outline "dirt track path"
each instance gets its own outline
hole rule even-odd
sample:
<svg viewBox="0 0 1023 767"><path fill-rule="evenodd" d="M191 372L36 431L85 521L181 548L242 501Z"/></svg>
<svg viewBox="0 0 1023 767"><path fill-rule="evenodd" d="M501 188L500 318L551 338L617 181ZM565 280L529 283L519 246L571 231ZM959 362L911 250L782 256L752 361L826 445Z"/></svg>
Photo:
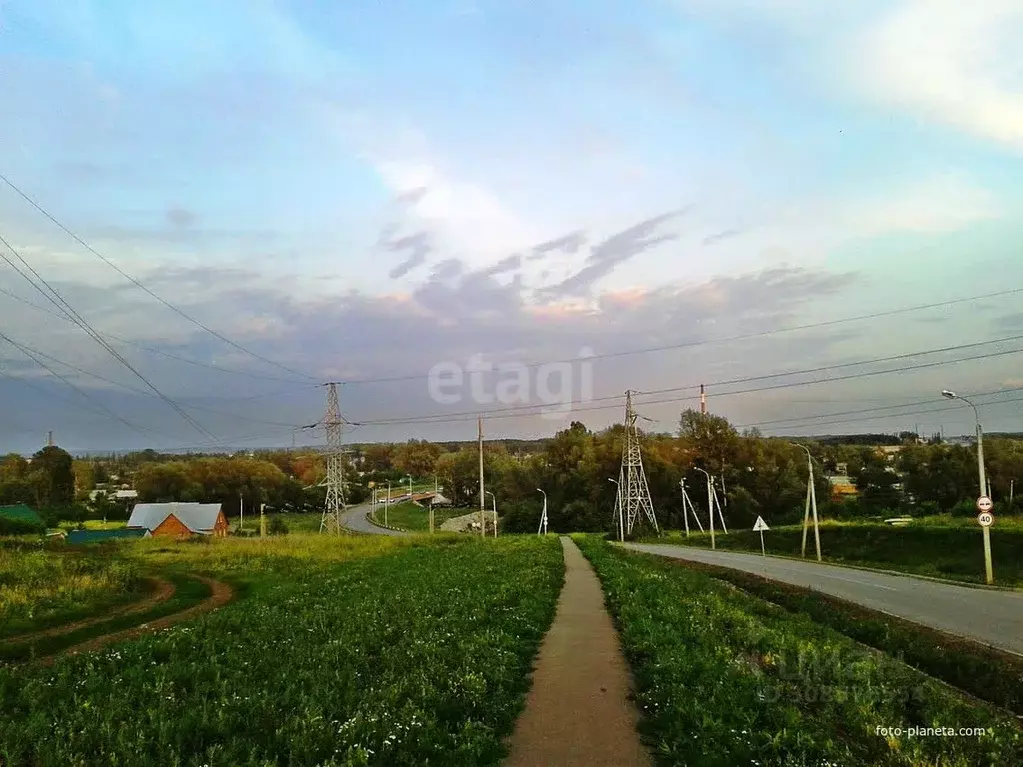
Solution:
<svg viewBox="0 0 1023 767"><path fill-rule="evenodd" d="M630 677L612 621L605 607L602 590L594 571L575 544L568 537L561 537L566 571L554 621L541 647L525 709L509 742L510 753L504 767L580 767L627 766L645 767L652 762L637 733L638 713L630 698Z"/></svg>
<svg viewBox="0 0 1023 767"><path fill-rule="evenodd" d="M82 643L66 648L57 654L39 659L45 665L51 665L58 657L95 651L111 644L128 640L144 634L154 632L170 626L196 617L224 606L234 597L234 590L224 583L200 576L192 576L210 586L212 595L202 602L184 610L135 627L99 636Z"/></svg>
<svg viewBox="0 0 1023 767"><path fill-rule="evenodd" d="M155 577L146 579L154 586L149 595L140 600L122 605L100 615L34 632L16 635L0 640L0 644L13 645L25 644L52 637L60 636L116 618L146 612L167 601L174 595L176 588L173 583L162 578Z"/></svg>

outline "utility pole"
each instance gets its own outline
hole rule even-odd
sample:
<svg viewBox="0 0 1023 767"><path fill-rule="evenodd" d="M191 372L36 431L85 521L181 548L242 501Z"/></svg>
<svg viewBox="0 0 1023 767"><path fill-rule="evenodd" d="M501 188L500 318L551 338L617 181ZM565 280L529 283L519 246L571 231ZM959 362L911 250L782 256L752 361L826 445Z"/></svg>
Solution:
<svg viewBox="0 0 1023 767"><path fill-rule="evenodd" d="M695 506L688 494L685 482L685 478L681 478L679 483L681 488L683 513L684 517L686 534L688 538L690 534L689 521L689 513L691 512L702 534L704 529L695 509Z"/></svg>
<svg viewBox="0 0 1023 767"><path fill-rule="evenodd" d="M990 502L990 487L987 482L983 449L983 431L979 416L979 410L972 401L949 390L942 390L942 396L953 400L958 399L969 405L975 413L977 446L978 473L980 492L981 497L977 499L979 507L981 499L987 498ZM990 537L990 525L982 525L983 547L985 563L986 584L993 584L993 570Z"/></svg>
<svg viewBox="0 0 1023 767"><path fill-rule="evenodd" d="M698 471L706 476L706 484L708 503L709 529L711 536L712 549L716 549L716 544L714 520L714 501L711 475L705 470L698 467L693 467Z"/></svg>
<svg viewBox="0 0 1023 767"><path fill-rule="evenodd" d="M239 491L239 500L240 516L239 531L242 531L244 528L244 502L243 495L242 491Z"/></svg>
<svg viewBox="0 0 1023 767"><path fill-rule="evenodd" d="M707 410L707 405L705 389L704 384L700 384L700 391L701 414L706 414Z"/></svg>
<svg viewBox="0 0 1023 767"><path fill-rule="evenodd" d="M265 503L260 503L260 536L264 539L267 535L267 521L265 515Z"/></svg>
<svg viewBox="0 0 1023 767"><path fill-rule="evenodd" d="M321 522L320 531L336 534L340 534L342 529L342 515L345 509L343 482L342 419L340 409L336 382L326 384L328 390L327 409L324 420L327 440L327 474L325 483L327 488L325 504Z"/></svg>
<svg viewBox="0 0 1023 767"><path fill-rule="evenodd" d="M537 487L538 492L542 493L544 498L543 507L540 523L537 535L547 535L547 526L548 522L547 517L547 495L545 491Z"/></svg>
<svg viewBox="0 0 1023 767"><path fill-rule="evenodd" d="M385 506L385 510L384 514L385 520L385 526L389 525L388 524L388 518L387 520L388 511L391 500L391 480L388 480L387 495Z"/></svg>
<svg viewBox="0 0 1023 767"><path fill-rule="evenodd" d="M1009 505L1009 513L1012 513L1013 510L1014 486L1015 479L1010 480Z"/></svg>
<svg viewBox="0 0 1023 767"><path fill-rule="evenodd" d="M797 443L790 443L804 450L808 457L808 485L803 527L801 556L806 557L806 543L811 509L815 536L816 553L818 562L822 561L819 531L819 525L817 504L813 471L813 462L811 453L805 446Z"/></svg>
<svg viewBox="0 0 1023 767"><path fill-rule="evenodd" d="M616 485L616 501L612 521L613 525L617 519L619 533L619 541L624 543L624 531L623 510L621 486L619 480L612 478L607 479Z"/></svg>
<svg viewBox="0 0 1023 767"><path fill-rule="evenodd" d="M480 514L481 536L485 538L485 499L484 476L483 437L483 418L481 414L478 418L478 439L479 461L479 478L480 500Z"/></svg>

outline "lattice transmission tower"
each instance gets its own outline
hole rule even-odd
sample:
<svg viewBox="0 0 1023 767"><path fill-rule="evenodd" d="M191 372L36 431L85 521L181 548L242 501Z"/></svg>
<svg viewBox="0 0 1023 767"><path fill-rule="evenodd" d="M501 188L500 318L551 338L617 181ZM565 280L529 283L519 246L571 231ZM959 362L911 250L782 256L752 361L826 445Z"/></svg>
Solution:
<svg viewBox="0 0 1023 767"><path fill-rule="evenodd" d="M618 485L617 513L623 516L625 535L631 535L642 513L654 530L659 531L643 465L638 432L636 425L637 415L632 404L631 389L626 394L625 428L626 436Z"/></svg>
<svg viewBox="0 0 1023 767"><path fill-rule="evenodd" d="M326 478L324 483L327 491L325 503L319 531L338 534L342 531L342 516L346 508L344 493L344 472L343 468L344 454L342 447L342 434L343 420L341 415L336 382L328 382L327 410L323 421L326 429Z"/></svg>

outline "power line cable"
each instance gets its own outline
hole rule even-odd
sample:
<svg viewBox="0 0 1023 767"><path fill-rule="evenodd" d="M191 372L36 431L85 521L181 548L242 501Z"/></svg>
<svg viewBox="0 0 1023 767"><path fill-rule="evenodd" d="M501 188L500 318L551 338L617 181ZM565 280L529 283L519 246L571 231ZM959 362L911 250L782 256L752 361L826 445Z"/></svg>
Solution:
<svg viewBox="0 0 1023 767"><path fill-rule="evenodd" d="M89 252L126 279L168 308L201 329L225 343L259 360L290 373L314 381L314 377L283 365L247 348L216 331L155 293L137 279L124 271L113 262L95 249L41 206L38 202L13 183L4 174L0 173L0 181L2 181L40 213L68 235Z"/></svg>
<svg viewBox="0 0 1023 767"><path fill-rule="evenodd" d="M137 425L117 414L96 400L66 378L52 369L30 350L0 331L0 338L21 351L38 365L48 372L102 411L119 421L138 433L145 435L153 435L153 431Z"/></svg>
<svg viewBox="0 0 1023 767"><path fill-rule="evenodd" d="M257 373L238 371L176 355L161 349L153 348L108 332L101 334L108 340L112 339L117 342L133 346L139 349L192 365L202 367L222 373L246 377L254 379L267 380L288 383L295 383L294 379L288 379L277 376L270 376ZM0 286L0 292L13 299L66 322L71 322L67 317L28 300Z"/></svg>
<svg viewBox="0 0 1023 767"><path fill-rule="evenodd" d="M1 234L0 242L7 247L50 293L48 293L27 274L20 269L7 255L0 252L0 256L34 288L69 317L76 324L142 381L148 387L200 432L214 440L216 436L196 421L174 401L164 394L95 331L89 323L77 313L74 309L20 254Z"/></svg>
<svg viewBox="0 0 1023 767"><path fill-rule="evenodd" d="M749 376L711 383L705 385L717 387L774 379L900 360L1000 343L1010 340L1023 339L1023 334L984 342L978 342L833 365L757 376ZM555 403L538 405L532 404L480 411L465 411L447 414L437 414L389 419L356 419L360 423L367 425L378 425L438 420L449 420L453 417L464 416L475 418L481 414L487 417L503 417L503 414L526 410L549 410L554 407L614 400L624 400L624 395L612 395L605 397L567 400ZM727 396L860 378L890 373L956 363L962 361L1000 356L1021 352L1023 348L956 360L927 363L881 371L869 371L852 375L801 382L792 382L778 386L770 386L731 392L715 392L716 397ZM699 384L638 392L645 396L675 392L699 390ZM699 397L694 396L665 401L695 400ZM621 402L595 409L621 407Z"/></svg>
<svg viewBox="0 0 1023 767"><path fill-rule="evenodd" d="M704 340L604 353L587 356L527 363L522 363L522 367L527 369L558 364L586 362L627 356L653 353L706 346L767 337L778 334L814 329L861 321L876 319L939 308L977 301L1023 294L1023 287L973 296L849 317L804 324L785 328L779 328ZM347 385L369 384L421 380L429 378L430 373L401 375L364 379L353 379L343 381Z"/></svg>
<svg viewBox="0 0 1023 767"><path fill-rule="evenodd" d="M29 350L34 354L74 370L79 373L138 394L142 396L151 397L157 396L150 391L108 378L99 374L79 367L66 361L45 353L26 344L18 343L18 349ZM191 403L178 402L185 408L195 410L202 410L232 417L242 420L270 425L292 426L292 424L276 421L255 418L210 406Z"/></svg>
<svg viewBox="0 0 1023 767"><path fill-rule="evenodd" d="M785 429L788 425L800 425L790 423L825 418L831 418L848 415L858 415L866 413L877 413L887 410L895 410L910 407L933 404L933 400L920 400L908 403L883 407L878 407L794 417L737 425L736 429L754 428L764 426L778 426ZM981 392L969 394L970 398L994 396L1005 393L1012 393L1018 391L1023 391L1023 387L1017 387L1006 389L1001 389L988 392ZM906 414L900 413L890 413L891 417L896 418ZM1000 401L981 404L999 404Z"/></svg>

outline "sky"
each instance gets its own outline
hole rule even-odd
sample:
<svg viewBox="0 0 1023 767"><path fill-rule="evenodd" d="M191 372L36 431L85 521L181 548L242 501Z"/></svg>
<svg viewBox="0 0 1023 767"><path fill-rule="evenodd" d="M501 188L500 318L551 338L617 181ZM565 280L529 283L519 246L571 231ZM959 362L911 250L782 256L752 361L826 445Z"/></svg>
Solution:
<svg viewBox="0 0 1023 767"><path fill-rule="evenodd" d="M976 420L968 405L939 397L946 387L971 397L987 430L1023 430L1023 55L1023 0L867 0L840 4L795 0L436 0L432 2L131 2L127 0L0 0L0 212L0 315L0 450L33 451L52 429L57 443L74 451L291 445L320 443L327 381L339 381L346 441L475 438L479 411L488 437L544 437L578 419L596 429L623 419L623 391L633 390L644 428L670 432L706 383L709 409L742 426L785 435L914 430L965 434ZM67 317L69 307L105 344Z"/></svg>

